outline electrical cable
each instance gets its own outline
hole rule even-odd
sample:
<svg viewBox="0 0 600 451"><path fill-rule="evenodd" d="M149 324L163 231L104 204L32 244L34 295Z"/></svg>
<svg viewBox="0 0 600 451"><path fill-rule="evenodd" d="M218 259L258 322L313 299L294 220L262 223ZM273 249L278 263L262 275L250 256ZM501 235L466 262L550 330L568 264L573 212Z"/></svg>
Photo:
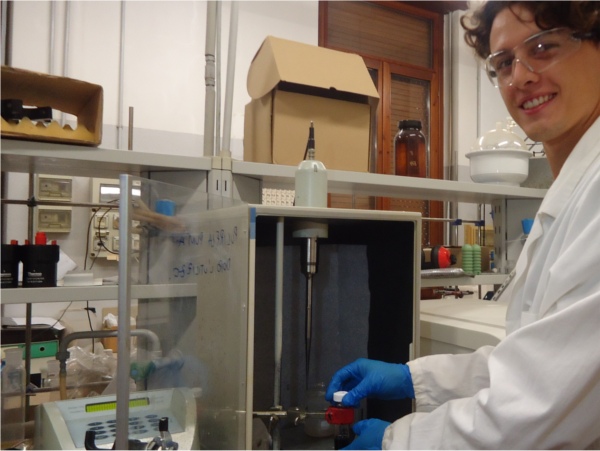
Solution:
<svg viewBox="0 0 600 451"><path fill-rule="evenodd" d="M91 225L96 215L97 211L98 210L93 210L93 214L92 214L88 223L88 225L86 235L87 236L86 241L84 260L84 272L87 268L87 259L89 254L90 234L91 229Z"/></svg>
<svg viewBox="0 0 600 451"><path fill-rule="evenodd" d="M98 223L97 231L98 231L97 238L98 236L98 244L108 252L112 254L118 254L118 252L115 252L107 248L102 238L101 229L100 225L102 224L103 220L106 216L114 207L108 207L102 214ZM88 225L88 229L86 247L86 263L87 261L87 253L89 250L90 228L93 220L98 214L99 210L95 210L93 215ZM90 315L89 301L86 301L86 309L90 331L94 331ZM92 269L98 257L98 254L96 254L89 269ZM92 339L92 353L95 353L95 341L96 340ZM114 202L118 201L118 199L114 199L108 202Z"/></svg>
<svg viewBox="0 0 600 451"><path fill-rule="evenodd" d="M86 236L86 242L84 260L84 271L87 270L87 261L89 253L90 241L90 235L92 224L100 209L96 209L98 210L93 210L93 213L90 218L87 229ZM86 312L90 331L94 331L91 319L90 312L89 300L86 300ZM100 232L100 225L102 221L108 212L114 208L110 207L104 211L99 221L97 230ZM102 247L107 251L115 254L119 254L112 251L107 248L104 244L100 233L98 233L99 242ZM89 270L93 268L95 262L98 257L99 256L95 255ZM92 353L96 352L95 351L95 342L92 338ZM109 202L114 202L119 199L116 199Z"/></svg>
<svg viewBox="0 0 600 451"><path fill-rule="evenodd" d="M85 255L84 260L84 270L88 269L87 268L87 261L89 253L90 241L90 234L93 221L96 216L97 216L101 209L100 208L96 209L93 209L93 213L88 224L87 230L86 247ZM118 255L118 252L110 251L104 244L101 234L99 233L98 234L99 245L104 248L107 252ZM109 207L107 210L103 211L97 228L98 232L100 232L100 225L103 219L106 215L114 207ZM95 262L98 257L97 253L92 262L90 269L92 268ZM114 199L109 201L109 203L118 202L119 199Z"/></svg>
<svg viewBox="0 0 600 451"><path fill-rule="evenodd" d="M114 207L110 207L105 211L104 211L98 222L97 230L98 234L97 237L99 246L109 253L116 255L120 254L119 253L108 249L102 237L100 225L105 217L113 208Z"/></svg>
<svg viewBox="0 0 600 451"><path fill-rule="evenodd" d="M91 271L93 268L95 263L98 258L98 257L97 253L92 259L92 264L90 266L89 270Z"/></svg>
<svg viewBox="0 0 600 451"><path fill-rule="evenodd" d="M87 300L86 303L86 308L85 308L87 315L90 331L94 331L91 320L90 313L89 300ZM95 354L95 341L96 340L92 339L92 354Z"/></svg>
<svg viewBox="0 0 600 451"><path fill-rule="evenodd" d="M313 123L311 120L311 125L309 129L309 138L308 138L303 158L303 161L306 160L309 152L309 148L313 148L314 150L314 128ZM292 205L295 206L295 197Z"/></svg>
<svg viewBox="0 0 600 451"><path fill-rule="evenodd" d="M310 140L306 145L305 152L303 158L303 160L306 160L308 155L309 145Z"/></svg>
<svg viewBox="0 0 600 451"><path fill-rule="evenodd" d="M315 143L314 126L313 121L311 121L309 129L309 134L304 155L303 160L306 160L309 152L309 149L314 149L315 147Z"/></svg>

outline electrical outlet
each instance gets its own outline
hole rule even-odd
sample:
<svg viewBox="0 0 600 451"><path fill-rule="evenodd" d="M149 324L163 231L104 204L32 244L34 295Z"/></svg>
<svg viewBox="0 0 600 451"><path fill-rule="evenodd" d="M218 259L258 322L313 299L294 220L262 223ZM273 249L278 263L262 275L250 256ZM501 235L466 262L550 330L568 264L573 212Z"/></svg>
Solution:
<svg viewBox="0 0 600 451"><path fill-rule="evenodd" d="M93 227L96 229L106 229L108 226L108 218L107 218L105 213L101 213L99 210L96 215L94 217L94 222Z"/></svg>
<svg viewBox="0 0 600 451"><path fill-rule="evenodd" d="M112 250L115 252L119 252L119 237L117 236L118 237L113 237L112 242Z"/></svg>

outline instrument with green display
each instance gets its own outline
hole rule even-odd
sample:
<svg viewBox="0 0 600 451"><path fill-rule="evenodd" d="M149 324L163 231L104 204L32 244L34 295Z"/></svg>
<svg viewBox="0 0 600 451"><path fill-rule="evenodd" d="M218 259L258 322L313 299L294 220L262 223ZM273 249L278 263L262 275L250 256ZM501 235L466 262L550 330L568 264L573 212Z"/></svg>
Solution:
<svg viewBox="0 0 600 451"><path fill-rule="evenodd" d="M85 412L89 413L92 412L96 412L112 410L116 410L116 405L117 405L116 401L103 402L88 404L85 407ZM145 397L145 398L130 399L129 404L129 408L144 406L149 406L149 398Z"/></svg>
<svg viewBox="0 0 600 451"><path fill-rule="evenodd" d="M35 434L35 449L84 449L85 435L88 430L95 431L95 442L99 448L111 448L116 438L116 415L117 401L114 395L74 399L43 403L36 411ZM179 443L179 449L193 449L197 446L196 423L196 401L192 390L187 388L175 388L131 393L129 403L129 438L134 440L149 441L159 434L159 421L164 418L168 418L169 429L174 441Z"/></svg>

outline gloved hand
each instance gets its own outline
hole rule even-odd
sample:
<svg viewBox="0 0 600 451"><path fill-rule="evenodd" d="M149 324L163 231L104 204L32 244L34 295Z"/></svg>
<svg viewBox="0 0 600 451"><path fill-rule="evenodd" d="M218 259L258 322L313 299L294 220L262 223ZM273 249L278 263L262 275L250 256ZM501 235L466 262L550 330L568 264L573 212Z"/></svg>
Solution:
<svg viewBox="0 0 600 451"><path fill-rule="evenodd" d="M391 423L377 419L368 419L358 422L353 426L353 430L357 437L343 450L382 450L382 442L385 430Z"/></svg>
<svg viewBox="0 0 600 451"><path fill-rule="evenodd" d="M409 398L415 398L412 380L408 366L403 364L396 364L361 358L337 371L332 378L326 393L326 398L329 402L333 402L333 394L337 391L343 390L348 392L342 400L342 406L358 407L361 399L368 397L390 400Z"/></svg>

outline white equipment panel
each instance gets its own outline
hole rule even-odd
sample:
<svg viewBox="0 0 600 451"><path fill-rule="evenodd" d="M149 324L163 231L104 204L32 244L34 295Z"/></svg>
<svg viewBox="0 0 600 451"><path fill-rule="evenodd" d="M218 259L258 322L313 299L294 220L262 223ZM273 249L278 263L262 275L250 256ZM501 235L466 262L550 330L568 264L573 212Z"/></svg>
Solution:
<svg viewBox="0 0 600 451"><path fill-rule="evenodd" d="M96 430L96 446L110 450L115 440L116 434L116 396L105 396L48 402L39 406L36 414L35 449L83 449L86 430ZM154 437L159 436L158 423L161 418L169 417L169 430L174 441L178 443L180 449L192 449L196 440L196 404L192 390L184 388L131 393L130 397L129 416L129 438L148 442Z"/></svg>

